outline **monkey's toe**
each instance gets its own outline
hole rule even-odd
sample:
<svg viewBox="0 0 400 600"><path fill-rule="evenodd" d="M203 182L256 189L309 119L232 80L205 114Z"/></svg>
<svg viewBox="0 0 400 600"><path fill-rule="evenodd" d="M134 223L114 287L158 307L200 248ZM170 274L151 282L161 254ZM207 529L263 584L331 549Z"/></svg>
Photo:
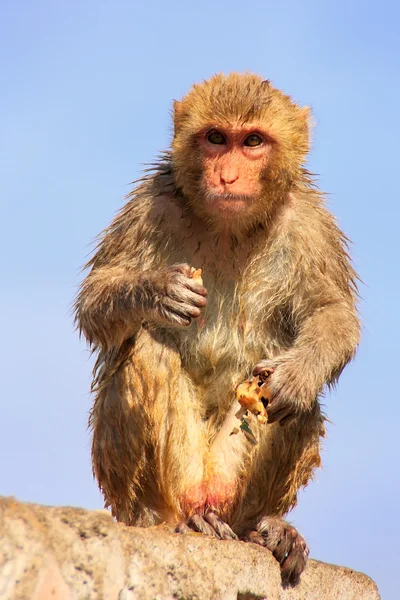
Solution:
<svg viewBox="0 0 400 600"><path fill-rule="evenodd" d="M210 511L204 517L207 522L212 526L214 530L218 535L219 538L224 540L231 539L237 540L238 538L236 534L232 530L229 525L222 520L214 513Z"/></svg>
<svg viewBox="0 0 400 600"><path fill-rule="evenodd" d="M185 522L181 522L176 528L174 532L181 533L197 532L224 540L234 539L238 539L236 535L228 525L214 513L210 511L204 515L194 514Z"/></svg>
<svg viewBox="0 0 400 600"><path fill-rule="evenodd" d="M309 550L304 539L294 527L281 519L274 517L264 517L257 525L255 529L247 532L242 536L242 540L258 544L269 549L280 565L283 586L296 586L299 582L300 576L304 569L308 560Z"/></svg>

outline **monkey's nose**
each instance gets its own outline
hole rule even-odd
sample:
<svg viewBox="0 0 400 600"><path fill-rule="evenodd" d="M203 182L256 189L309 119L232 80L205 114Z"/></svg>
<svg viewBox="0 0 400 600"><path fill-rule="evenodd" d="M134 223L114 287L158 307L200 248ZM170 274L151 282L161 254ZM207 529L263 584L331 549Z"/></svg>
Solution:
<svg viewBox="0 0 400 600"><path fill-rule="evenodd" d="M221 183L224 185L230 185L234 183L238 180L239 176L238 174L234 173L226 173L222 174L221 172L220 179Z"/></svg>

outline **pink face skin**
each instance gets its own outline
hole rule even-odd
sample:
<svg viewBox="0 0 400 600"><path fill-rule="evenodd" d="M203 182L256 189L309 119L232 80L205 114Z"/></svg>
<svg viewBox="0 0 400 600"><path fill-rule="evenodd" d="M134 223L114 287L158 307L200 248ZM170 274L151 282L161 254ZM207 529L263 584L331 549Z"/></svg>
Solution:
<svg viewBox="0 0 400 600"><path fill-rule="evenodd" d="M261 192L260 173L267 165L271 155L272 147L274 142L266 132L254 127L237 126L229 128L225 127L210 128L198 137L198 142L203 152L203 165L205 196L208 211L212 213L224 213L224 216L237 216L244 211L248 211L252 204L260 198Z"/></svg>

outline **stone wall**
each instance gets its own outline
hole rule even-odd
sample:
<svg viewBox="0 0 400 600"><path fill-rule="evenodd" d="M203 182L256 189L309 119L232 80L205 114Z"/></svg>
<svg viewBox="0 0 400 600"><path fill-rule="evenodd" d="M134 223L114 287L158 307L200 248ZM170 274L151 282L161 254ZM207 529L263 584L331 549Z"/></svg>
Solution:
<svg viewBox="0 0 400 600"><path fill-rule="evenodd" d="M278 565L269 552L254 545L233 541L219 541L197 534L183 535L173 534L159 528L144 529L127 527L116 523L106 511L91 512L74 508L47 507L20 503L11 498L0 498L0 599L5 600L255 600L334 600L378 600L379 596L376 586L366 575L345 568L310 560L299 585L293 590L282 590Z"/></svg>

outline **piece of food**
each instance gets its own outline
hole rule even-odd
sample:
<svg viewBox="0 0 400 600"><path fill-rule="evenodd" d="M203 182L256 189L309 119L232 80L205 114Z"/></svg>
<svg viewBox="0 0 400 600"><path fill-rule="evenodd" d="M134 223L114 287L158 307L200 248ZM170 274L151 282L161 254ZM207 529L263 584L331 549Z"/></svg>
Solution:
<svg viewBox="0 0 400 600"><path fill-rule="evenodd" d="M238 401L244 410L248 410L253 414L257 416L258 421L262 424L267 423L268 419L266 408L272 397L271 391L268 389L267 381L273 370L269 369L255 377L238 385L236 389L236 396ZM242 418L244 412L239 411L238 416L238 418Z"/></svg>
<svg viewBox="0 0 400 600"><path fill-rule="evenodd" d="M196 280L202 285L203 285L202 274L202 269L196 269L193 267L192 266L190 277L195 280Z"/></svg>
<svg viewBox="0 0 400 600"><path fill-rule="evenodd" d="M258 384L258 378L256 378L252 381L244 382L237 387L236 392L237 399L245 413L248 410L255 415L260 423L267 423L267 413L260 397L260 388Z"/></svg>

